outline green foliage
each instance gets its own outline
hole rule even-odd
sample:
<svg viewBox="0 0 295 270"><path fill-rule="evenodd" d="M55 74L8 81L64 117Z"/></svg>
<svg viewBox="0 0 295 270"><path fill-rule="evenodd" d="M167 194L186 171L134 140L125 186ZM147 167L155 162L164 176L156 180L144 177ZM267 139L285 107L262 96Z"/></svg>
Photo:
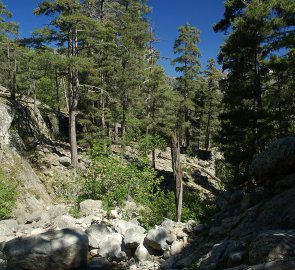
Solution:
<svg viewBox="0 0 295 270"><path fill-rule="evenodd" d="M16 192L16 186L11 183L12 182L10 178L1 170L0 171L0 219L10 218L14 205L15 207L17 193Z"/></svg>
<svg viewBox="0 0 295 270"><path fill-rule="evenodd" d="M227 38L221 49L219 56L219 62L223 64L226 75L221 82L221 86L223 97L222 101L221 124L221 129L217 137L218 142L231 171L233 178L244 181L248 180L248 169L254 155L264 150L267 145L275 139L293 134L293 127L294 111L288 110L294 106L293 91L293 84L290 79L294 74L292 53L294 49L295 23L294 17L295 5L293 0L256 1L247 1L227 0L225 4L224 18L214 26L214 30L224 32L228 34ZM281 51L285 51L282 55Z"/></svg>
<svg viewBox="0 0 295 270"><path fill-rule="evenodd" d="M188 188L184 188L183 197L182 221L182 222L186 222L190 220L194 220L198 223L206 223L210 221L210 219L215 212L215 204L213 198L212 199L208 198L201 198L199 194L195 191Z"/></svg>
<svg viewBox="0 0 295 270"><path fill-rule="evenodd" d="M105 156L97 156L90 170L89 177L85 184L85 196L95 199L102 199L106 208L120 206L130 197L134 199L137 203L142 204L147 202L154 192L154 188L158 185L159 181L156 177L155 172L150 168L135 161L127 161L116 155L107 155Z"/></svg>
<svg viewBox="0 0 295 270"><path fill-rule="evenodd" d="M163 150L165 149L167 145L165 140L161 137L157 135L155 136L150 135L146 135L141 138L140 139L138 145L139 154L142 156L147 156L152 150L156 149Z"/></svg>
<svg viewBox="0 0 295 270"><path fill-rule="evenodd" d="M164 219L167 218L173 220L175 220L175 202L174 193L169 191L165 192L165 191L158 190L147 203L147 208L143 209L141 212L141 223L150 228L154 226L156 224L161 224Z"/></svg>
<svg viewBox="0 0 295 270"><path fill-rule="evenodd" d="M177 127L181 135L184 147L187 148L191 146L192 140L193 138L200 137L200 133L203 105L202 80L199 75L200 75L201 64L199 60L201 53L198 47L200 40L200 32L196 27L192 27L188 22L185 26L179 27L179 35L174 44L174 53L178 56L171 62L176 66L175 70L181 74L177 79L178 81L178 85L176 89L181 95L181 100L178 106L178 116Z"/></svg>
<svg viewBox="0 0 295 270"><path fill-rule="evenodd" d="M127 200L131 198L138 204L143 223L148 226L152 226L156 222L161 222L165 217L173 218L175 214L173 194L164 192L160 190L159 186L162 179L156 176L155 170L146 162L145 158L142 160L130 158L128 160L124 159L120 156L112 154L109 150L105 150L103 145L95 144L90 153L92 160L92 165L88 173L87 179L84 181L83 192L78 200L83 200L87 198L102 200L106 210L111 209L117 206L122 207Z"/></svg>
<svg viewBox="0 0 295 270"><path fill-rule="evenodd" d="M76 203L70 207L69 210L69 214L74 217L76 218L80 218L81 216L81 214L79 204Z"/></svg>

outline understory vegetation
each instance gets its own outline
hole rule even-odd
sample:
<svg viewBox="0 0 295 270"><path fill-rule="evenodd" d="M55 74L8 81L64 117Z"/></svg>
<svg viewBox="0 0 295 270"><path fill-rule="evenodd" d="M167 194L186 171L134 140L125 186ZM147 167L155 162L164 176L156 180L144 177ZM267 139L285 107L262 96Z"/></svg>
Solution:
<svg viewBox="0 0 295 270"><path fill-rule="evenodd" d="M102 200L104 209L108 211L116 208L123 209L126 201L133 201L137 206L136 211L142 224L147 227L151 227L155 224L159 224L166 218L174 220L176 214L174 191L169 189L163 189L161 185L163 178L158 176L156 171L151 165L150 159L145 155L126 156L119 153L113 153L108 145L96 143L89 153L92 162L86 176L82 176L79 180L81 185L80 192L76 204L86 199ZM183 206L183 221L187 221L191 219L199 221L205 217L209 208L208 207L209 202L199 198L199 194L186 188L184 193ZM132 218L135 216L128 216L128 208L124 218ZM73 208L76 215L78 209Z"/></svg>
<svg viewBox="0 0 295 270"><path fill-rule="evenodd" d="M11 183L13 183L10 178L4 171L0 169L0 219L3 219L11 217L12 211L15 205L16 201L17 194L16 191L16 186Z"/></svg>

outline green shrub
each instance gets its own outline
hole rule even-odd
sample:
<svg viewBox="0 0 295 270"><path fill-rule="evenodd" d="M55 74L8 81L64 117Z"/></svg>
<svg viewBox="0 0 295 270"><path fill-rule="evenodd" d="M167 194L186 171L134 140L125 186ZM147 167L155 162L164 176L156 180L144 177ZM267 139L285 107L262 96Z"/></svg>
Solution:
<svg viewBox="0 0 295 270"><path fill-rule="evenodd" d="M1 169L0 172L0 219L2 219L9 218L15 205L16 201L16 186L12 184L10 179L5 174Z"/></svg>
<svg viewBox="0 0 295 270"><path fill-rule="evenodd" d="M92 160L92 164L88 172L88 177L84 180L83 192L77 201L88 199L98 199L103 201L104 208L107 210L117 207L122 207L128 199L132 198L141 208L140 212L143 224L150 226L162 221L165 217L173 218L175 214L175 209L173 196L160 190L159 186L162 179L156 176L156 171L150 165L150 163L145 156L141 159L135 158L126 159L121 156L113 154L104 147L100 147L99 145L95 145L90 152Z"/></svg>
<svg viewBox="0 0 295 270"><path fill-rule="evenodd" d="M150 162L146 156L146 151L142 151L138 158L124 158L121 156L112 154L111 150L100 144L95 144L90 151L90 156L92 160L92 164L88 171L88 175L85 179L82 187L83 193L79 198L78 203L86 199L91 199L102 200L105 210L109 210L115 207L122 207L128 199L132 198L138 205L141 223L147 227L159 224L166 218L174 220L176 215L174 192L161 190L160 185L163 178L157 177L156 172L151 166ZM212 205L210 201L205 201L200 198L197 193L185 188L184 193L182 215L182 220L185 221L192 219L199 222L206 216ZM145 143L142 143L144 149L149 148L146 139Z"/></svg>
<svg viewBox="0 0 295 270"><path fill-rule="evenodd" d="M153 227L156 224L161 224L164 219L167 218L173 220L175 220L176 211L175 204L174 193L172 192L166 192L159 190L160 191L156 192L149 202L147 203L147 207L139 214L141 214L141 218L140 220L142 224L149 228Z"/></svg>

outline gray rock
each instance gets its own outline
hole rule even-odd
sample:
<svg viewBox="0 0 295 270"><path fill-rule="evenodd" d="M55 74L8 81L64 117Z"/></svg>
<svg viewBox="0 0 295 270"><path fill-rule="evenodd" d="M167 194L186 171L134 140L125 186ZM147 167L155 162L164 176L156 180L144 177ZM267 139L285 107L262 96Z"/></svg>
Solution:
<svg viewBox="0 0 295 270"><path fill-rule="evenodd" d="M35 211L34 211L31 213L26 214L26 221L29 223L36 222L40 221L42 216L44 212L45 211L37 210Z"/></svg>
<svg viewBox="0 0 295 270"><path fill-rule="evenodd" d="M49 208L48 212L50 216L51 219L55 219L57 217L62 215L66 215L67 213L66 205L64 204L57 204L59 205L54 205Z"/></svg>
<svg viewBox="0 0 295 270"><path fill-rule="evenodd" d="M146 244L143 240L137 248L134 254L134 258L138 261L147 261L151 260L153 252L152 249L148 246Z"/></svg>
<svg viewBox="0 0 295 270"><path fill-rule="evenodd" d="M229 256L235 252L242 252L245 248L245 243L240 241L224 240L219 243L214 245L207 255L206 255L202 261L199 269L202 270L210 269L213 265L218 269L225 263L223 262L229 262Z"/></svg>
<svg viewBox="0 0 295 270"><path fill-rule="evenodd" d="M63 156L58 158L59 163L66 167L72 166L71 165L71 159L69 157Z"/></svg>
<svg viewBox="0 0 295 270"><path fill-rule="evenodd" d="M156 250L163 251L168 250L170 245L176 240L176 236L170 233L165 229L162 227L158 227L158 228L150 230L147 235L145 239L145 241L147 244L147 245Z"/></svg>
<svg viewBox="0 0 295 270"><path fill-rule="evenodd" d="M292 137L288 137L280 139L275 142L265 151L256 156L249 169L249 173L254 177L257 182L264 184L270 184L265 182L265 181L269 180L274 179L275 176L286 175L290 174L295 172L295 136L290 136Z"/></svg>
<svg viewBox="0 0 295 270"><path fill-rule="evenodd" d="M131 228L126 231L124 239L124 242L127 248L137 248L140 244L144 238L145 236L144 231L145 233L145 229L139 226L137 227Z"/></svg>
<svg viewBox="0 0 295 270"><path fill-rule="evenodd" d="M280 260L266 263L258 264L260 265L248 266L244 265L232 268L228 268L224 270L228 270L251 270L294 270L295 268L295 262L294 258L291 258L287 260Z"/></svg>
<svg viewBox="0 0 295 270"><path fill-rule="evenodd" d="M235 251L237 252L233 252L229 254L228 263L227 262L228 267L232 267L237 266L241 264L244 258L245 254L245 252L243 251Z"/></svg>
<svg viewBox="0 0 295 270"><path fill-rule="evenodd" d="M249 209L243 213L240 217L240 221L230 230L229 235L235 238L243 238L251 240L262 230L278 230L282 229L286 230L295 228L295 206L294 208L295 188L287 190L271 198L267 201L259 204Z"/></svg>
<svg viewBox="0 0 295 270"><path fill-rule="evenodd" d="M207 227L203 224L199 224L194 227L194 232L198 234L203 232L206 228Z"/></svg>
<svg viewBox="0 0 295 270"><path fill-rule="evenodd" d="M175 222L171 220L167 219L166 219L162 222L161 226L165 229L169 231L173 229L175 226Z"/></svg>
<svg viewBox="0 0 295 270"><path fill-rule="evenodd" d="M102 240L99 244L100 249L98 254L102 257L108 258L112 261L120 262L126 258L126 252L125 248L123 244L123 237L121 234L117 233L113 233L109 234L104 238Z"/></svg>
<svg viewBox="0 0 295 270"><path fill-rule="evenodd" d="M195 221L193 220L189 220L185 225L184 231L187 233L193 233L194 231L195 226L197 225Z"/></svg>
<svg viewBox="0 0 295 270"><path fill-rule="evenodd" d="M14 109L13 111L13 106L10 106L1 102L0 103L0 146L9 144L9 134L8 132L9 130L14 117L15 111Z"/></svg>
<svg viewBox="0 0 295 270"><path fill-rule="evenodd" d="M180 253L181 253L182 249L183 251L184 245L183 241L174 241L171 246L170 253L173 257L174 256Z"/></svg>
<svg viewBox="0 0 295 270"><path fill-rule="evenodd" d="M76 223L77 220L70 216L64 215L56 218L55 219L53 223L54 223L54 227L59 229L72 228L77 228Z"/></svg>
<svg viewBox="0 0 295 270"><path fill-rule="evenodd" d="M86 200L80 203L80 211L82 215L86 216L91 215L95 215L100 213L103 208L102 201L98 200L92 200L88 199L90 200Z"/></svg>
<svg viewBox="0 0 295 270"><path fill-rule="evenodd" d="M53 171L49 170L46 170L43 172L45 176L51 177L55 176L54 175Z"/></svg>
<svg viewBox="0 0 295 270"><path fill-rule="evenodd" d="M87 235L81 231L70 229L51 231L35 236L24 238L16 238L6 243L4 250L5 256L6 254L8 268L12 270L24 270L28 269L33 270L51 270L80 269L86 269L87 265L88 241Z"/></svg>
<svg viewBox="0 0 295 270"><path fill-rule="evenodd" d="M105 258L94 257L90 262L88 265L88 270L112 270L112 264Z"/></svg>
<svg viewBox="0 0 295 270"><path fill-rule="evenodd" d="M120 220L114 224L114 230L124 236L127 230L132 228L136 228L139 226L136 224L131 222L123 221L125 220Z"/></svg>
<svg viewBox="0 0 295 270"><path fill-rule="evenodd" d="M295 230L279 230L275 231L267 231L257 236L257 238L251 244L249 248L249 261L251 265L254 265L266 262L286 259L289 257L295 257Z"/></svg>
<svg viewBox="0 0 295 270"><path fill-rule="evenodd" d="M9 236L14 235L14 233L17 229L18 228L18 224L16 220L10 219L8 220L4 220L0 221L0 235L3 236Z"/></svg>
<svg viewBox="0 0 295 270"><path fill-rule="evenodd" d="M86 235L87 234L89 239L89 243L90 247L95 248L100 248L100 244L111 232L111 231L105 224L101 223L102 224L94 224L89 227L86 231Z"/></svg>
<svg viewBox="0 0 295 270"><path fill-rule="evenodd" d="M51 220L50 216L48 212L43 212L41 215L41 219L37 222L36 226L40 228L48 228L51 224Z"/></svg>

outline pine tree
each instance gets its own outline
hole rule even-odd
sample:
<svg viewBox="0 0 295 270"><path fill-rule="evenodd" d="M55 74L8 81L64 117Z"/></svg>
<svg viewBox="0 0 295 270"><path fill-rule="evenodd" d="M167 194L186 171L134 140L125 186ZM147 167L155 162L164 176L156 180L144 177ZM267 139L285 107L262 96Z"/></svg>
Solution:
<svg viewBox="0 0 295 270"><path fill-rule="evenodd" d="M13 22L8 22L7 19L12 17L12 14L5 6L1 0L0 3L0 53L2 60L2 64L3 68L6 72L5 73L6 77L2 78L4 82L7 81L6 85L9 89L12 98L15 99L16 95L16 84L17 62L16 58L17 56L17 43L16 39L18 32L18 25ZM13 38L13 40L10 39Z"/></svg>
<svg viewBox="0 0 295 270"><path fill-rule="evenodd" d="M69 113L70 139L72 166L76 169L78 164L77 147L76 122L76 116L82 88L81 80L83 72L89 69L92 64L92 60L83 54L82 50L92 45L96 40L95 38L102 30L98 22L85 14L83 6L87 5L88 1L81 2L77 0L73 1L56 0L54 1L43 1L35 11L38 16L42 14L52 16L54 18L51 23L52 28L46 27L43 32L48 42L56 42L62 49L66 57L67 69L67 97Z"/></svg>
<svg viewBox="0 0 295 270"><path fill-rule="evenodd" d="M221 72L216 69L214 60L209 58L207 69L205 73L207 81L207 85L205 93L205 102L206 106L205 111L205 138L204 147L207 152L211 144L211 139L216 136L216 134L219 124L218 118L221 107L221 96L219 86L219 82L222 78Z"/></svg>
<svg viewBox="0 0 295 270"><path fill-rule="evenodd" d="M201 55L199 48L197 46L200 41L199 34L200 36L200 32L196 27L191 27L189 23L186 23L185 26L179 27L179 35L178 39L174 42L174 53L178 55L172 62L176 67L177 72L181 73L181 75L178 79L178 90L183 98L180 110L180 118L179 123L185 123L180 126L183 131L185 140L184 146L189 148L191 141L191 134L190 130L191 126L192 111L194 110L194 104L192 100L196 95L196 81L200 72L200 66L199 58Z"/></svg>
<svg viewBox="0 0 295 270"><path fill-rule="evenodd" d="M222 128L219 137L219 141L227 159L232 166L235 180L241 176L246 181L248 174L248 166L251 162L254 155L263 150L268 143L273 139L272 132L273 126L269 123L270 113L270 108L265 105L267 101L266 96L268 96L266 85L271 79L270 72L265 65L265 61L280 48L287 48L291 45L290 41L294 36L294 31L291 27L294 22L294 18L291 11L295 7L293 1L285 0L283 6L280 1L263 1L259 0L245 1L225 1L225 17L214 27L215 31L231 31L225 43L222 47L219 57L219 61L223 63L223 68L227 74L222 83L223 95L223 112L221 115L221 124ZM286 17L282 17L283 13Z"/></svg>

